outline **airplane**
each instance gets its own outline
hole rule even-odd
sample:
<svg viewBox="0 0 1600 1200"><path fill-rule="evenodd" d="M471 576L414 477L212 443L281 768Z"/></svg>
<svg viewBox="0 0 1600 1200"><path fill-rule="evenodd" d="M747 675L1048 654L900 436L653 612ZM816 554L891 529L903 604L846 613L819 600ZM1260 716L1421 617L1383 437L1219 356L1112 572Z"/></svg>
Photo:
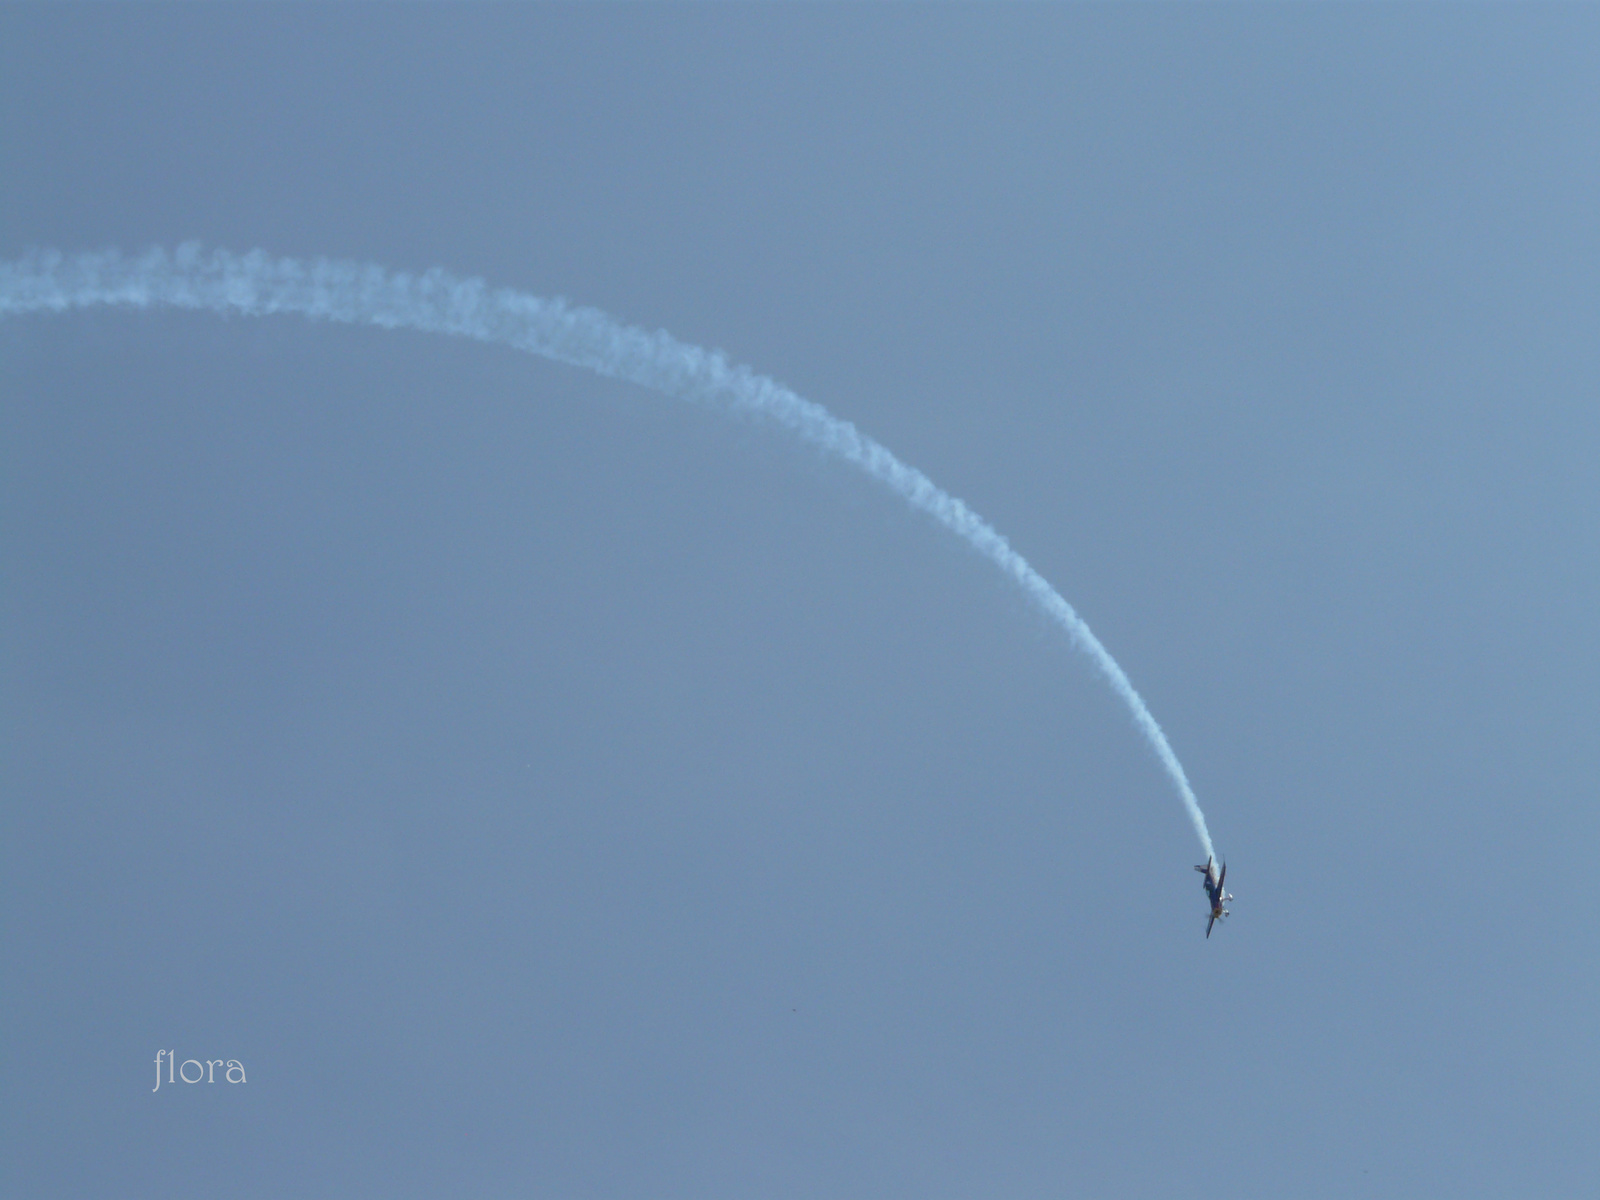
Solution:
<svg viewBox="0 0 1600 1200"><path fill-rule="evenodd" d="M1213 859L1209 857L1207 864L1196 866L1195 870L1204 874L1203 886L1211 903L1211 910L1206 932L1207 939L1216 920L1227 917L1230 913L1223 906L1225 902L1233 899L1232 895L1225 892L1223 888L1226 872L1226 863L1222 865L1220 874L1216 871Z"/></svg>

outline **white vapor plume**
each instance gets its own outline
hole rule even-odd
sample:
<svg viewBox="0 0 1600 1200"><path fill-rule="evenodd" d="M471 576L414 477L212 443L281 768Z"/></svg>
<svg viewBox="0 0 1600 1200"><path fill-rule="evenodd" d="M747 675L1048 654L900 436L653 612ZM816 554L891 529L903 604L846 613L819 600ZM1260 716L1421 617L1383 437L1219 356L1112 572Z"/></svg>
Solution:
<svg viewBox="0 0 1600 1200"><path fill-rule="evenodd" d="M454 335L512 347L627 381L676 398L765 417L861 469L970 545L1018 584L1096 665L1128 709L1175 784L1207 856L1214 853L1204 817L1186 775L1163 732L1120 666L1066 600L993 528L964 504L852 425L782 385L716 353L620 323L599 310L503 289L492 289L479 279L461 279L436 269L415 275L346 261L274 259L259 250L242 255L190 243L170 254L157 248L135 258L113 251L68 256L42 251L0 266L0 317L107 305L137 308L165 307L254 315L288 313L340 322Z"/></svg>

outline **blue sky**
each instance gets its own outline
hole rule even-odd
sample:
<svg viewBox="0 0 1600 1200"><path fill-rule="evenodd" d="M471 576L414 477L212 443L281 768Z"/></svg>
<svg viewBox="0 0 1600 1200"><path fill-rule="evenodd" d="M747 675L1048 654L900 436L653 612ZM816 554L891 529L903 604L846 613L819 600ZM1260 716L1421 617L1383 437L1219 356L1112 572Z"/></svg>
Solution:
<svg viewBox="0 0 1600 1200"><path fill-rule="evenodd" d="M1192 777L1239 900L1208 942L1189 823L1153 756L1089 665L989 565L867 480L782 435L493 346L284 320L105 311L0 323L0 668L5 1189L24 1196L1154 1196L1208 1184L1242 1196L1578 1195L1600 1174L1600 907L1595 890L1600 568L1596 316L1600 24L1587 8L7 7L0 11L0 255L183 242L447 270L587 304L729 354L858 424L992 521L1084 615L1140 688ZM245 1063L247 1084L151 1087L157 1048Z"/></svg>

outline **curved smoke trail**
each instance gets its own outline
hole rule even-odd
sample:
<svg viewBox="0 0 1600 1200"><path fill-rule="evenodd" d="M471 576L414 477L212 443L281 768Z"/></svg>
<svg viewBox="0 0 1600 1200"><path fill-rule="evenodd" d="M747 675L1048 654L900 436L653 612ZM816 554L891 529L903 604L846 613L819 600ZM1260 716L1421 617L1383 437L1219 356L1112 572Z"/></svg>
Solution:
<svg viewBox="0 0 1600 1200"><path fill-rule="evenodd" d="M686 400L760 414L855 465L958 536L1012 578L1099 668L1157 754L1177 788L1206 854L1213 853L1206 822L1180 763L1155 719L1121 668L1067 601L985 520L854 426L772 380L712 352L622 324L600 311L485 285L481 280L457 278L435 269L416 276L345 261L272 259L259 250L243 255L186 244L170 255L159 248L133 259L114 251L67 257L48 251L0 265L0 316L106 305L142 308L162 306L254 315L289 313L341 322L441 333L514 347Z"/></svg>

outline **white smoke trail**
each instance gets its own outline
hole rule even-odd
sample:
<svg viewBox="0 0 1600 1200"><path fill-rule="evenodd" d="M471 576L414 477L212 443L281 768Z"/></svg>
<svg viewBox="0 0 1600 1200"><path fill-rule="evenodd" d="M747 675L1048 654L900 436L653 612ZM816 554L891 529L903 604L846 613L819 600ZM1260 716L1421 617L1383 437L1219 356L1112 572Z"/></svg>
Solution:
<svg viewBox="0 0 1600 1200"><path fill-rule="evenodd" d="M1119 665L1069 604L985 520L854 426L774 381L727 361L723 355L679 342L664 333L625 326L599 310L486 286L481 280L456 278L436 269L417 276L344 261L272 259L259 250L243 255L186 244L170 255L159 248L133 259L112 251L67 257L48 251L0 265L0 317L97 306L170 307L256 315L289 313L341 322L441 333L505 345L626 381L681 399L760 414L855 465L961 538L1015 581L1099 668L1157 754L1179 792L1205 853L1213 854L1205 820L1183 769L1161 729Z"/></svg>

